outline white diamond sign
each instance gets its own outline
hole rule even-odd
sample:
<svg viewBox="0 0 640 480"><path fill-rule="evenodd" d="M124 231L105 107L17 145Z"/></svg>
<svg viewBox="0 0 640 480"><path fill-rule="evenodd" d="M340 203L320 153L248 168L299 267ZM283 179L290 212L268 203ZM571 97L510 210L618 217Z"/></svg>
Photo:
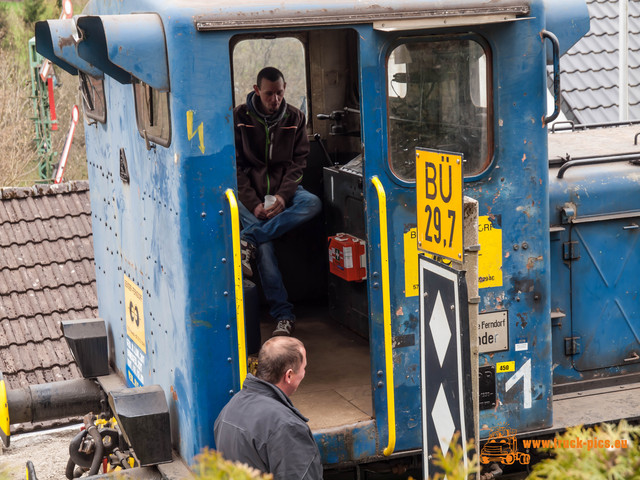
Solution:
<svg viewBox="0 0 640 480"><path fill-rule="evenodd" d="M441 383L433 409L431 413L442 452L446 455L448 451L450 442L455 432L455 426L442 384Z"/></svg>
<svg viewBox="0 0 640 480"><path fill-rule="evenodd" d="M474 437L473 414L473 404L471 396L471 362L467 292L464 272L446 266L424 255L419 255L421 384L423 449L423 478L432 478L434 473L442 471L431 463L434 447L438 446L445 455L449 449L451 440L456 432L460 433L459 443L466 446L467 440ZM465 457L465 465L469 460Z"/></svg>
<svg viewBox="0 0 640 480"><path fill-rule="evenodd" d="M429 322L429 327L433 337L440 365L442 367L444 359L451 337L451 332L442 300L440 292L438 291L436 302Z"/></svg>

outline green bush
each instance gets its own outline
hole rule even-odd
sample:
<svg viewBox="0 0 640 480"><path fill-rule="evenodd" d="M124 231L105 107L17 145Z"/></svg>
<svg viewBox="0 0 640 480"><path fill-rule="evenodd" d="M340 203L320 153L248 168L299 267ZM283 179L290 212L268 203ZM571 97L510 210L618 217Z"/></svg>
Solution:
<svg viewBox="0 0 640 480"><path fill-rule="evenodd" d="M606 424L587 429L579 426L568 429L564 434L556 436L555 443L564 447L539 449L539 451L551 454L550 458L545 459L535 464L527 480L563 480L567 479L586 480L640 480L640 450L637 445L640 438L640 426L632 426L623 420L618 425Z"/></svg>
<svg viewBox="0 0 640 480"><path fill-rule="evenodd" d="M271 474L263 474L259 471L239 462L232 462L224 459L221 454L213 450L204 450L201 454L196 457L194 465L192 469L197 480L269 480L273 478Z"/></svg>
<svg viewBox="0 0 640 480"><path fill-rule="evenodd" d="M32 24L39 20L43 19L42 16L45 11L45 6L43 0L23 0L23 18L26 24Z"/></svg>
<svg viewBox="0 0 640 480"><path fill-rule="evenodd" d="M433 462L431 463L443 470L444 474L436 473L430 480L441 480L445 478L448 480L467 480L471 478L475 478L475 474L479 471L479 462L476 454L471 455L475 450L474 440L470 440L464 448L459 441L459 432L456 432L452 438L450 444L447 454L443 455L441 450L438 446L434 447ZM467 464L465 465L464 460L466 456Z"/></svg>

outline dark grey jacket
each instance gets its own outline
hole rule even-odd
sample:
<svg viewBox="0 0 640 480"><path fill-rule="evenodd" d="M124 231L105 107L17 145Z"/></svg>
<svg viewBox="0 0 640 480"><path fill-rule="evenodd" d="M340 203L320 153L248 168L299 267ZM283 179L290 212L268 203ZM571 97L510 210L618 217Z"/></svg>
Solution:
<svg viewBox="0 0 640 480"><path fill-rule="evenodd" d="M236 394L223 409L215 422L214 431L216 447L226 459L245 463L265 473L272 473L275 480L311 480L322 479L323 473L318 447L307 424L308 419L295 408L289 399L279 388L248 373L242 390Z"/></svg>

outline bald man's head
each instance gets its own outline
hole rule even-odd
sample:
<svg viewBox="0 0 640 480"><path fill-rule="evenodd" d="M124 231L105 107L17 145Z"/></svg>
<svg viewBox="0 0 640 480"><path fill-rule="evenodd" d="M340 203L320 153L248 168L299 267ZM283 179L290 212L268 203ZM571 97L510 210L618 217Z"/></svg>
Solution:
<svg viewBox="0 0 640 480"><path fill-rule="evenodd" d="M264 343L259 353L258 366L256 376L261 379L275 385L279 383L284 377L288 370L292 370L294 373L299 372L306 360L306 354L303 343L294 337L279 336L271 338Z"/></svg>

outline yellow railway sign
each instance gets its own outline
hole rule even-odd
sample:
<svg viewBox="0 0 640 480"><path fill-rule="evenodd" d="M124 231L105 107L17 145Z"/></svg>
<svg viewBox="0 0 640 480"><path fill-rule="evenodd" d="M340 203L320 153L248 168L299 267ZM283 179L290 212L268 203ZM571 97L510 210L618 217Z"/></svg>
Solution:
<svg viewBox="0 0 640 480"><path fill-rule="evenodd" d="M418 250L462 262L463 250L463 183L462 168L463 158L462 154L424 149L416 149L417 226L418 230Z"/></svg>
<svg viewBox="0 0 640 480"><path fill-rule="evenodd" d="M143 303L143 293L140 287L125 274L124 279L125 309L127 334L138 346L146 354L146 348L145 329Z"/></svg>

